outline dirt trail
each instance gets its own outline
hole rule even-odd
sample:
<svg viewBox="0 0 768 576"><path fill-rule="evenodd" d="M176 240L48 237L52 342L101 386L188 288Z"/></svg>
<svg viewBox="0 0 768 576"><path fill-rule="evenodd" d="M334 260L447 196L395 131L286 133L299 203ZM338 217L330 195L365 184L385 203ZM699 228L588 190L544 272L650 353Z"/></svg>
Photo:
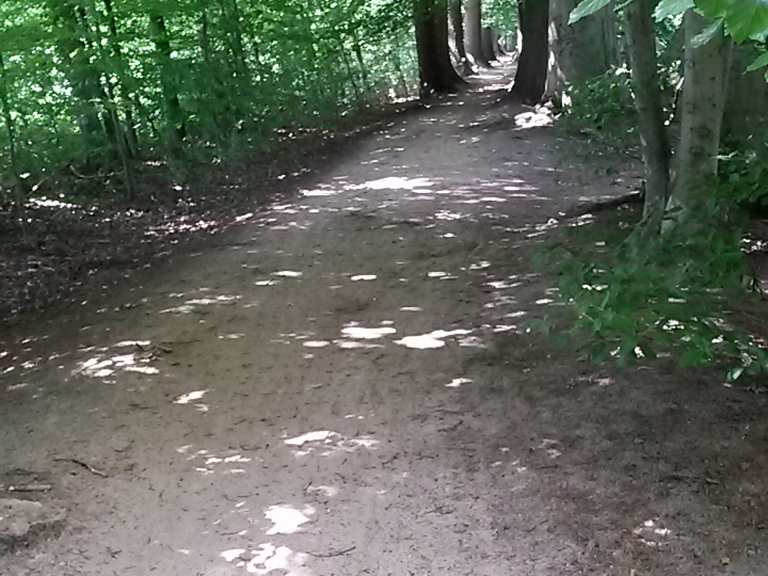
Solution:
<svg viewBox="0 0 768 576"><path fill-rule="evenodd" d="M768 559L767 426L762 400L703 377L698 382L660 369L613 373L584 364L525 331L524 321L552 307L552 280L535 273L531 253L580 195L626 192L626 183L603 178L584 188L588 172L560 161L555 131L534 126L540 118L529 110L496 105L504 70L479 79L471 92L395 119L292 198L253 215L202 253L183 255L81 327L72 315L8 344L0 369L0 485L14 475L52 484L51 492L31 496L63 506L68 514L59 536L0 557L0 575L166 576L268 574L297 576L378 575L566 576L580 574L764 575Z"/></svg>

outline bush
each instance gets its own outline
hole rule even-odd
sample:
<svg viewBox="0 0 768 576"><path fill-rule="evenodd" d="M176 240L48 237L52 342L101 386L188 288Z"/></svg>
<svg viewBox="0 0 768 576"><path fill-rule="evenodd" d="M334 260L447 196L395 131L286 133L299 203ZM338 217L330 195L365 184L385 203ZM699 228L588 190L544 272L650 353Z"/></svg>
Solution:
<svg viewBox="0 0 768 576"><path fill-rule="evenodd" d="M683 366L691 367L714 364L727 365L729 378L765 372L768 367L768 354L753 337L739 327L728 304L744 299L745 258L741 250L740 214L731 201L717 194L715 200L698 208L695 217L665 235L639 238L626 232L631 226L614 222L609 225L614 237L610 242L595 242L596 233L603 236L605 228L600 224L567 232L565 240L548 254L560 273L560 294L575 313L576 319L570 334L586 344L583 351L594 361L615 360L623 364L645 358L676 357ZM602 247L595 253L595 244Z"/></svg>
<svg viewBox="0 0 768 576"><path fill-rule="evenodd" d="M618 68L607 72L582 84L571 87L565 100L567 104L564 115L566 127L581 131L585 129L592 130L607 134L615 134L618 126L629 130L635 126L635 111L632 98L630 74L626 68Z"/></svg>

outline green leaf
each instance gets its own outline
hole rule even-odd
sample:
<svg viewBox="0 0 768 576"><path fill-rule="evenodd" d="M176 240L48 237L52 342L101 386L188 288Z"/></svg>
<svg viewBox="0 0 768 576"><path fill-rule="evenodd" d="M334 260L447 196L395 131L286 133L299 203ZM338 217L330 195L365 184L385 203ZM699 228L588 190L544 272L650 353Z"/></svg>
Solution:
<svg viewBox="0 0 768 576"><path fill-rule="evenodd" d="M727 32L736 42L740 43L752 37L764 35L768 30L768 0L695 0L696 9L706 17L714 19L724 19Z"/></svg>
<svg viewBox="0 0 768 576"><path fill-rule="evenodd" d="M654 10L654 18L657 22L665 19L665 18L682 14L689 9L694 7L694 0L661 0Z"/></svg>
<svg viewBox="0 0 768 576"><path fill-rule="evenodd" d="M571 13L569 19L569 26L584 18L593 14L604 8L610 4L613 0L583 0Z"/></svg>
<svg viewBox="0 0 768 576"><path fill-rule="evenodd" d="M700 48L709 42L722 32L722 21L717 20L692 39L690 44L695 48Z"/></svg>
<svg viewBox="0 0 768 576"><path fill-rule="evenodd" d="M752 72L762 68L768 66L768 52L766 52L761 55L746 68L746 72Z"/></svg>

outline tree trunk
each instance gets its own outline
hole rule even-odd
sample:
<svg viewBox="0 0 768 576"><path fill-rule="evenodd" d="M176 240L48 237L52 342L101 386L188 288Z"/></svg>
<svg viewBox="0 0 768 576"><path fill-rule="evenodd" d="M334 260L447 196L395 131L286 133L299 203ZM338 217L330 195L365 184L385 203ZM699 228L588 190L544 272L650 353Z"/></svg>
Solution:
<svg viewBox="0 0 768 576"><path fill-rule="evenodd" d="M465 44L464 17L462 10L462 0L449 0L449 8L450 18L455 40L456 48L461 66L463 75L471 75L474 71L468 59Z"/></svg>
<svg viewBox="0 0 768 576"><path fill-rule="evenodd" d="M20 168L18 163L17 152L16 126L14 121L8 96L9 92L9 83L5 67L4 57L3 53L0 53L0 103L8 140L9 157L10 165L14 181L14 186L19 186L23 180L20 177Z"/></svg>
<svg viewBox="0 0 768 576"><path fill-rule="evenodd" d="M465 41L466 51L468 55L472 59L474 64L483 67L490 67L490 64L483 50L482 35L482 4L481 0L466 0L466 17L465 21L466 29Z"/></svg>
<svg viewBox="0 0 768 576"><path fill-rule="evenodd" d="M568 85L578 84L602 74L618 63L617 25L615 13L612 4L572 25L568 24L570 14L580 1L577 0L550 0L549 44L550 52L546 94L559 104Z"/></svg>
<svg viewBox="0 0 768 576"><path fill-rule="evenodd" d="M73 93L75 97L74 108L79 129L83 139L85 152L87 157L100 152L104 144L104 130L102 126L97 103L100 99L100 83L98 75L91 65L87 48L80 31L76 4L68 0L48 0L48 5L52 15L54 24L58 29L58 50L62 59L67 66Z"/></svg>
<svg viewBox="0 0 768 576"><path fill-rule="evenodd" d="M686 217L688 211L698 202L706 198L707 192L711 191L717 175L718 157L728 74L730 64L731 44L719 30L702 44L697 38L710 26L710 22L690 9L684 16L685 44L684 71L680 134L680 138L675 159L675 171L674 182L668 208L677 210L674 220Z"/></svg>
<svg viewBox="0 0 768 576"><path fill-rule="evenodd" d="M670 149L665 129L657 69L656 49L652 18L655 0L634 0L625 10L628 45L636 107L638 115L639 131L646 179L645 186L644 217L654 231L660 223L668 193L669 181L669 163Z"/></svg>
<svg viewBox="0 0 768 576"><path fill-rule="evenodd" d="M152 34L157 53L161 76L161 86L166 113L167 134L171 145L176 147L186 136L185 118L181 107L176 84L171 55L171 47L168 33L164 17L158 14L150 14L150 20Z"/></svg>
<svg viewBox="0 0 768 576"><path fill-rule="evenodd" d="M547 73L548 55L549 0L518 0L518 8L519 28L522 46L514 82L511 92L525 103L532 104L538 103L544 93Z"/></svg>
<svg viewBox="0 0 768 576"><path fill-rule="evenodd" d="M363 87L366 91L370 89L368 70L363 56L362 48L357 30L355 28L352 33L353 48L360 71L363 83Z"/></svg>
<svg viewBox="0 0 768 576"><path fill-rule="evenodd" d="M447 6L446 0L417 0L414 12L421 92L422 96L432 93L445 93L454 92L464 81L455 71L451 62L448 40L448 29Z"/></svg>
<svg viewBox="0 0 768 576"><path fill-rule="evenodd" d="M114 12L112 0L104 0L108 20L109 36L109 42L111 46L112 55L118 69L118 80L121 100L125 109L124 113L125 115L127 147L130 156L134 158L138 156L138 136L136 130L136 124L132 104L131 91L129 87L130 82L130 75L127 69L127 65L123 56L118 34L117 21Z"/></svg>
<svg viewBox="0 0 768 576"><path fill-rule="evenodd" d="M481 31L482 50L485 57L489 63L497 60L497 52L494 46L494 33L490 27L483 27Z"/></svg>
<svg viewBox="0 0 768 576"><path fill-rule="evenodd" d="M760 52L752 45L734 46L731 68L729 75L727 101L724 112L723 125L723 137L738 145L746 144L751 138L758 135L762 136L768 123L768 84L764 76L765 70L757 70L750 72L744 72L748 65L753 62Z"/></svg>

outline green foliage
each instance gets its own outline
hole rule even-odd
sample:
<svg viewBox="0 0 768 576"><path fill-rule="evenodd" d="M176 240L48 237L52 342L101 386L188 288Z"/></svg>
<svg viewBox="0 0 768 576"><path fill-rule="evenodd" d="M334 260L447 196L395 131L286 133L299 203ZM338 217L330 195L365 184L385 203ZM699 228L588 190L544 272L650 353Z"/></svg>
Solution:
<svg viewBox="0 0 768 576"><path fill-rule="evenodd" d="M628 224L615 222L607 227L609 238L600 224L591 224L591 232L571 233L549 256L561 272L560 292L563 299L570 304L576 315L573 336L586 344L585 351L595 361L614 359L621 363L631 363L643 358L674 357L683 365L691 367L712 364L725 364L732 378L747 373L759 373L768 369L768 353L734 322L728 311L728 303L745 297L743 283L745 264L741 248L740 216L730 201L716 194L714 200L703 202L696 209L696 215L665 235L627 235Z"/></svg>
<svg viewBox="0 0 768 576"><path fill-rule="evenodd" d="M626 69L614 69L578 85L571 87L568 93L570 104L566 109L564 115L565 126L571 130L599 135L605 140L624 139L628 133L634 129L636 114L632 98L630 74Z"/></svg>
<svg viewBox="0 0 768 576"><path fill-rule="evenodd" d="M517 29L518 20L517 7L517 0L483 0L483 14L484 24L493 28L502 36L515 33Z"/></svg>
<svg viewBox="0 0 768 576"><path fill-rule="evenodd" d="M747 145L742 142L737 145L725 144L720 158L719 169L719 177L725 194L735 203L754 213L764 214L768 213L768 140L764 134L752 137Z"/></svg>
<svg viewBox="0 0 768 576"><path fill-rule="evenodd" d="M0 112L0 168L6 175L0 187L21 173L31 183L68 164L83 173L112 171L123 160L177 162L186 157L214 161L251 148L266 148L276 129L289 133L338 125L354 110L377 100L410 95L417 85L409 0L321 0L310 3L293 0L8 0L0 3L0 56L4 65L0 79L0 93L6 93Z"/></svg>
<svg viewBox="0 0 768 576"><path fill-rule="evenodd" d="M695 0L696 7L704 16L724 23L726 32L736 41L740 43L750 39L764 40L768 30L768 2L764 0Z"/></svg>
<svg viewBox="0 0 768 576"><path fill-rule="evenodd" d="M569 24L573 24L584 18L593 14L611 4L613 0L582 0L571 13L569 20Z"/></svg>

